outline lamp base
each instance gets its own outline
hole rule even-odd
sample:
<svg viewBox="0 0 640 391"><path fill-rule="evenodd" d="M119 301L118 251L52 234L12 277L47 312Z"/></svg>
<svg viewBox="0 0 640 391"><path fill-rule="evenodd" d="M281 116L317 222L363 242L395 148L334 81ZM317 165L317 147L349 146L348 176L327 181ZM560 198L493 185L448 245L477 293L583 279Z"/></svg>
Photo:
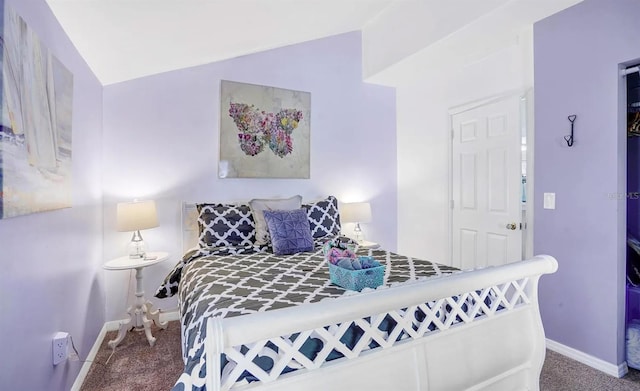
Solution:
<svg viewBox="0 0 640 391"><path fill-rule="evenodd" d="M356 222L354 228L355 240L357 243L361 243L364 240L361 228L359 222Z"/></svg>
<svg viewBox="0 0 640 391"><path fill-rule="evenodd" d="M146 252L146 245L144 241L141 236L140 231L135 231L133 235L132 239L128 246L128 254L130 259L141 259L145 258Z"/></svg>

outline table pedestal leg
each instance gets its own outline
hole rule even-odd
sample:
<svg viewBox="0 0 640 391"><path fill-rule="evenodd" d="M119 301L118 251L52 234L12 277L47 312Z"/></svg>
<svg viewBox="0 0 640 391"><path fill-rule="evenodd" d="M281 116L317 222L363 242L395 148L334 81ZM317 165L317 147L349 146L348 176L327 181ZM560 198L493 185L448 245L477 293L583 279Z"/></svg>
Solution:
<svg viewBox="0 0 640 391"><path fill-rule="evenodd" d="M158 310L153 310L153 304L149 301L147 301L144 306L145 308L145 313L149 319L150 318L153 321L155 325L162 329L166 329L167 325L168 325L168 321L162 322L161 323L159 319L160 311Z"/></svg>
<svg viewBox="0 0 640 391"><path fill-rule="evenodd" d="M133 312L133 308L129 307L127 311L129 318L126 322L122 322L120 325L118 334L116 338L108 342L108 346L113 349L123 340L126 334L130 329L134 327L132 324L132 320L134 319L135 315Z"/></svg>
<svg viewBox="0 0 640 391"><path fill-rule="evenodd" d="M125 322L121 323L117 337L113 340L108 342L108 346L113 349L124 339L126 332L133 328L141 330L144 329L147 340L152 347L154 346L156 339L151 333L151 326L152 322L162 329L166 329L168 321L161 323L159 319L159 310L154 311L152 303L144 299L144 292L142 286L142 267L136 269L136 278L135 307L131 306L127 311L130 319Z"/></svg>

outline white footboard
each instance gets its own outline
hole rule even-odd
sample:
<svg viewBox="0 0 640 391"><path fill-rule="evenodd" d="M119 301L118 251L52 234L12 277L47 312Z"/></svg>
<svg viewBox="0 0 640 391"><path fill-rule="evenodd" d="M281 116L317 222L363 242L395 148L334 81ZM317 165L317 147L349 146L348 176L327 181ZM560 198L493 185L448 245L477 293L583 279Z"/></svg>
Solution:
<svg viewBox="0 0 640 391"><path fill-rule="evenodd" d="M337 299L225 319L213 318L208 321L205 345L207 361L207 390L248 389L273 390L456 390L538 390L539 377L545 354L545 338L538 307L537 293L539 276L557 271L557 262L553 257L542 255L526 261L451 275ZM278 347L272 370L266 372L252 361L268 343ZM297 350L310 337L321 339L324 346L312 360ZM350 350L340 339L355 324L365 333ZM222 379L220 368L221 353L236 364L230 374ZM235 384L236 379L246 370L261 380L245 385ZM396 326L384 333L378 326L386 319L392 319ZM334 349L345 356L331 361L325 360ZM301 368L286 374L280 374L286 366ZM373 340L380 347L368 349Z"/></svg>

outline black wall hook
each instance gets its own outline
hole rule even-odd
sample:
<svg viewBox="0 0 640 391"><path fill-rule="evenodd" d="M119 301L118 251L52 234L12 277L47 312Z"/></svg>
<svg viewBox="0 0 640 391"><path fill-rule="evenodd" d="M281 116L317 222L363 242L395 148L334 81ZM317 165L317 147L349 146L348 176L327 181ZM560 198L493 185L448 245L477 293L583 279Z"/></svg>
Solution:
<svg viewBox="0 0 640 391"><path fill-rule="evenodd" d="M577 117L577 115L571 115L567 117L571 124L571 132L569 136L564 136L564 138L567 143L569 147L573 146L574 140L574 123Z"/></svg>

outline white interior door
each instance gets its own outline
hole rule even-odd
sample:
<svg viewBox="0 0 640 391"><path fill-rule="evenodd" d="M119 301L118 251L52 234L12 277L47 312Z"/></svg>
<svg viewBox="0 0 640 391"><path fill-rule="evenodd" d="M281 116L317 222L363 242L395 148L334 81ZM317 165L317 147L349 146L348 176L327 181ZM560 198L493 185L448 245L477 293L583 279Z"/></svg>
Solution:
<svg viewBox="0 0 640 391"><path fill-rule="evenodd" d="M521 166L520 96L510 96L451 115L452 126L452 265L463 269L504 264L522 259Z"/></svg>

